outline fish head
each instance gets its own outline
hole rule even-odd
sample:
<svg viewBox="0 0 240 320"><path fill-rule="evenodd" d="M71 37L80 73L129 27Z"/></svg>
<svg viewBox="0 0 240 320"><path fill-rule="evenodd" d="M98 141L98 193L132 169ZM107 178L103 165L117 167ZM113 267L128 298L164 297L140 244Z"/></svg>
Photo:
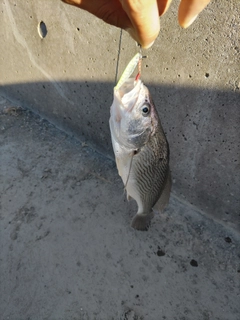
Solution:
<svg viewBox="0 0 240 320"><path fill-rule="evenodd" d="M158 115L157 114L149 92L147 88L140 79L136 80L134 78L130 78L118 89L114 89L114 100L111 109L110 127L112 136L114 141L128 149L138 149L145 145L153 133L158 122Z"/></svg>

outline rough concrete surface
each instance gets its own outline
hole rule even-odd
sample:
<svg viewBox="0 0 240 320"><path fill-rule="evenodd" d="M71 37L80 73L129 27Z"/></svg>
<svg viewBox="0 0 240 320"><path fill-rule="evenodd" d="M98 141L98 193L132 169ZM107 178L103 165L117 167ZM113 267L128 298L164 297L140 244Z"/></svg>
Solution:
<svg viewBox="0 0 240 320"><path fill-rule="evenodd" d="M167 13L161 19L161 32L153 47L146 52L148 58L143 61L142 79L150 88L170 144L172 174L174 178L174 190L183 199L195 205L212 216L239 229L240 193L239 147L240 97L239 89L240 77L239 24L240 8L239 1L216 1L211 2L190 28L183 30L177 25L177 15L178 1L174 1ZM124 31L120 42L120 30L106 24L87 13L66 5L59 0L45 1L25 1L5 0L0 3L0 35L1 39L0 62L0 75L1 93L15 101L19 105L32 109L59 127L90 143L97 149L111 157L112 153L108 121L117 64L119 61L119 74L123 71L127 63L138 50L133 40ZM42 37L39 33L39 26L42 21Z"/></svg>
<svg viewBox="0 0 240 320"><path fill-rule="evenodd" d="M148 232L135 231L129 226L136 209L135 203L126 201L121 180L118 176L114 162L91 150L84 141L80 142L60 131L46 121L28 111L23 110L1 98L0 113L0 221L1 225L0 244L0 319L5 320L160 320L240 320L240 236L234 229L210 219L194 207L182 202L172 193L170 204L164 213L155 217Z"/></svg>

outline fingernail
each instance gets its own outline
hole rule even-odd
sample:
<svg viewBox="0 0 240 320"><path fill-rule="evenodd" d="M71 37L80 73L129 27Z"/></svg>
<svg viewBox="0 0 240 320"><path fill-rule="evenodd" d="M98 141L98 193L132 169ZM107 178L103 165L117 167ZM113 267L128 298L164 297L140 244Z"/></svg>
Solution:
<svg viewBox="0 0 240 320"><path fill-rule="evenodd" d="M181 25L183 28L187 28L195 21L198 16L198 14L196 15L189 20L183 22Z"/></svg>
<svg viewBox="0 0 240 320"><path fill-rule="evenodd" d="M152 43L146 45L142 45L137 39L137 37L134 30L131 28L125 28L125 32L126 30L132 38L138 43L136 44L140 44L141 45L143 49L148 49L154 44L155 40L151 42Z"/></svg>
<svg viewBox="0 0 240 320"><path fill-rule="evenodd" d="M145 49L149 49L149 48L153 46L151 45L153 45L155 41L151 42L150 44L143 46L141 46Z"/></svg>

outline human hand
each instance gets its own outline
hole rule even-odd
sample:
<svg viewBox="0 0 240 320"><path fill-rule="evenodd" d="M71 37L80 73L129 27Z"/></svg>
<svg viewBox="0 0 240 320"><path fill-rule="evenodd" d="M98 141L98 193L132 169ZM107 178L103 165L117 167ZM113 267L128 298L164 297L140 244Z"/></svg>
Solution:
<svg viewBox="0 0 240 320"><path fill-rule="evenodd" d="M172 0L61 0L64 2L76 6L89 12L107 23L123 29L129 32L133 39L137 41L143 48L147 48L151 47L158 35L160 30L159 16L163 15L168 9ZM178 13L178 20L180 25L184 28L186 28L191 25L201 11L206 7L210 0L181 0Z"/></svg>

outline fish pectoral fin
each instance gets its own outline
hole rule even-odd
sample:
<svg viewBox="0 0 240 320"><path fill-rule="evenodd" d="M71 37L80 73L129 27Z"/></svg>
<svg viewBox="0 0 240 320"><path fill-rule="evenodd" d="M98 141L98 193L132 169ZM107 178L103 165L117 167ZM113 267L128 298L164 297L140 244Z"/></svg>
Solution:
<svg viewBox="0 0 240 320"><path fill-rule="evenodd" d="M131 154L129 168L128 172L127 177L124 188L127 190L127 187L129 179L132 166L133 157L135 153L135 149Z"/></svg>
<svg viewBox="0 0 240 320"><path fill-rule="evenodd" d="M133 150L124 156L120 157L115 156L116 165L118 170L118 173L121 177L124 184L124 186L125 190L127 186L130 173L134 154L135 151Z"/></svg>
<svg viewBox="0 0 240 320"><path fill-rule="evenodd" d="M166 207L169 202L170 195L171 189L171 183L172 185L171 179L171 175L170 170L169 168L168 173L166 179L165 185L160 197L155 205L154 204L153 210L159 212L159 213L163 212L164 208Z"/></svg>

